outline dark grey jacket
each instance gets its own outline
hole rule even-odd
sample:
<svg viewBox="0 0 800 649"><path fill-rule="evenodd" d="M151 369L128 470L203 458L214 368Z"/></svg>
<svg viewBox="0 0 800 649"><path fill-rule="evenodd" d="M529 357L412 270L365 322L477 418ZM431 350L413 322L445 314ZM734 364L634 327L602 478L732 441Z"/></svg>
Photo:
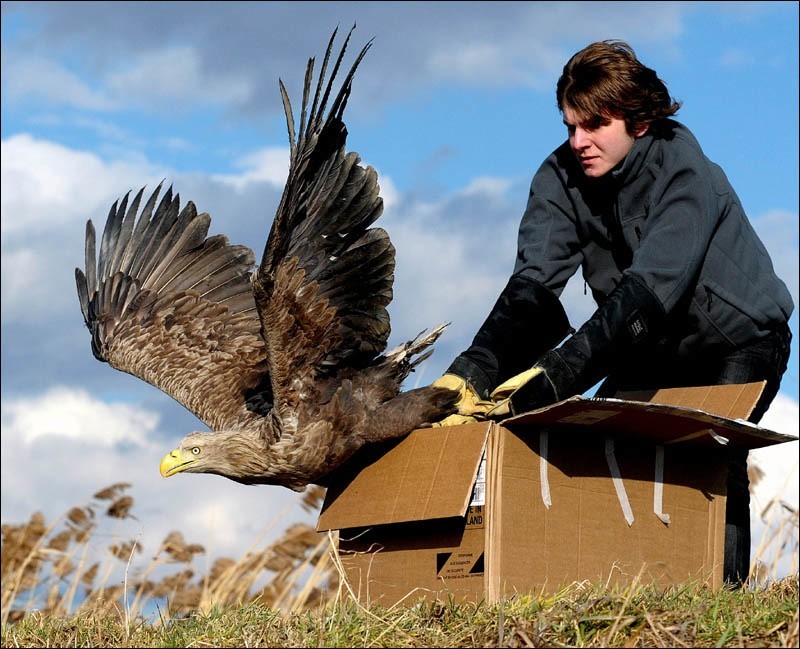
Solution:
<svg viewBox="0 0 800 649"><path fill-rule="evenodd" d="M670 334L679 356L740 347L763 336L787 322L794 306L785 284L775 274L770 257L747 218L739 200L721 168L706 157L692 133L680 123L668 120L658 135L647 134L637 140L621 166L597 181L585 177L566 142L546 159L533 179L527 208L521 222L515 272L537 281L559 296L569 278L582 266L584 278L600 305L625 273L635 275L656 297L670 321Z"/></svg>

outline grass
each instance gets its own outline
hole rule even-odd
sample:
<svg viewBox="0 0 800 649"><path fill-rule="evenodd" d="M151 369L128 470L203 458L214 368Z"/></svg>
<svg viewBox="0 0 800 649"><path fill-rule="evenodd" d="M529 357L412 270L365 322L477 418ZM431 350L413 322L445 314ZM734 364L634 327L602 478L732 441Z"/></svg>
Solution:
<svg viewBox="0 0 800 649"><path fill-rule="evenodd" d="M336 587L338 574L329 565L328 541L308 525L296 524L287 528L278 540L262 549L253 549L237 560L223 557L215 560L206 574L198 574L192 564L195 557L206 553L202 545L187 542L180 531L171 531L160 545L151 561L141 569L136 560L143 550L136 539L120 539L117 523L131 516L133 498L126 494L129 484L118 483L97 492L88 505L71 508L62 518L48 525L41 513L34 513L27 522L19 525L4 524L2 528L2 624L15 623L34 613L50 617L89 614L118 620L127 624L143 616L145 610L156 605L167 619L185 616L193 613L251 603L292 611L311 606L324 598L327 589ZM302 505L307 509L319 509L324 492L320 487L305 492ZM114 539L103 556L89 558L94 552L92 540L98 537ZM105 529L110 521L114 529L110 532Z"/></svg>
<svg viewBox="0 0 800 649"><path fill-rule="evenodd" d="M365 609L348 599L339 599L286 615L272 608L252 603L224 610L217 609L160 624L135 623L128 626L117 619L84 613L65 618L33 614L3 629L3 647L46 647L55 646L108 647L146 646L161 647L509 647L571 646L580 647L790 647L798 645L798 581L796 576L774 582L761 592L721 590L715 592L693 585L663 591L645 585L614 592L593 585L575 584L552 597L519 596L495 605L448 602L421 602L408 608Z"/></svg>
<svg viewBox="0 0 800 649"><path fill-rule="evenodd" d="M572 646L577 647L669 646L686 647L798 647L798 511L777 498L761 512L767 530L755 544L756 554L747 588L712 590L694 582L665 589L638 583L611 589L604 584L574 583L556 594L519 595L499 603L420 602L404 608L363 607L349 597L328 538L301 524L290 526L278 540L262 549L250 549L240 559L217 558L205 573L198 573L192 562L206 551L202 546L188 542L177 530L165 537L151 561L141 568L141 547L136 540L119 538L120 522L129 517L134 503L124 482L96 492L88 505L73 508L51 525L37 512L26 523L2 527L2 647L117 647L140 646L167 647L496 647ZM308 490L302 505L312 511L319 509L324 492L319 488ZM99 556L91 539L113 539L103 556ZM790 576L778 579L778 563L789 558Z"/></svg>

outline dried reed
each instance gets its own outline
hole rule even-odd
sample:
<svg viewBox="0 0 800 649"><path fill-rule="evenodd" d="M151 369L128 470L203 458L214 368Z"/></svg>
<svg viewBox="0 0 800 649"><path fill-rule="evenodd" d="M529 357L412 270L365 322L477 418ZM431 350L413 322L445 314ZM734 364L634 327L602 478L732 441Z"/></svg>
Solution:
<svg viewBox="0 0 800 649"><path fill-rule="evenodd" d="M47 616L91 615L112 616L129 628L133 621L142 618L148 607L158 607L161 621L235 607L254 602L286 612L296 612L320 605L338 585L336 572L331 570L327 539L316 533L312 527L302 524L292 525L274 542L259 550L254 543L239 561L224 557L216 559L207 574L197 576L192 564L196 556L206 554L203 546L187 542L180 531L170 531L145 569L133 570L136 556L142 552L139 541L120 538L118 528L113 531L107 557L88 565L91 556L90 541L98 532L103 514L113 524L132 517L133 498L124 493L132 485L119 482L97 492L90 504L72 509L48 526L41 512L34 513L26 524L2 526L2 624L13 623L34 612ZM314 510L320 508L324 490L318 487L306 491L301 502L304 508ZM122 570L123 582L110 584L110 579Z"/></svg>
<svg viewBox="0 0 800 649"><path fill-rule="evenodd" d="M287 512L282 512L238 560L226 557L218 558L201 574L193 565L197 557L206 554L204 546L188 542L180 531L169 532L148 564L139 568L140 542L120 537L119 522L132 517L134 499L126 493L132 485L119 482L95 493L90 504L71 508L65 515L48 525L41 513L34 513L26 523L2 525L2 624L14 623L35 612L47 616L91 615L112 617L128 628L145 618L147 609L159 611L158 625L177 619L256 603L287 616L328 606L334 610L359 598L345 578L333 534L319 535L310 525L296 524L287 527L277 540L261 548L264 535L280 523ZM796 575L798 567L798 510L777 495L760 513L766 529L757 543L749 581L752 589L764 589L779 578L779 565ZM99 558L89 542L100 534L103 524L114 526L106 557ZM300 504L309 512L319 511L325 490L318 487L307 490ZM609 631L608 640L627 622L624 602ZM669 629L651 625L653 634L670 642ZM375 624L383 620L367 609L360 607ZM755 467L750 476L754 485L759 477ZM125 580L110 581L122 571ZM398 624L396 620L385 632Z"/></svg>

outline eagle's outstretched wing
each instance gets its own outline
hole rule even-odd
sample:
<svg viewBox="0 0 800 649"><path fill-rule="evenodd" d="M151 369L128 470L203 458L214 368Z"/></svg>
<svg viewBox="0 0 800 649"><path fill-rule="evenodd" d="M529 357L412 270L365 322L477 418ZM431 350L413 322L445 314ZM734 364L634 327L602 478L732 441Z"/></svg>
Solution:
<svg viewBox="0 0 800 649"><path fill-rule="evenodd" d="M381 214L383 205L374 168L361 166L358 154L344 149L347 133L342 117L355 71L372 42L362 48L325 115L334 80L350 38L351 29L333 66L329 81L325 77L337 31L330 38L312 100L314 58L308 60L299 128L296 137L292 109L285 88L280 84L289 129L290 151L290 173L253 284L267 350L276 408L285 425L293 418L302 392L321 379L343 369L366 367L384 350L391 330L386 306L391 302L394 267L394 249L385 230L369 227Z"/></svg>
<svg viewBox="0 0 800 649"><path fill-rule="evenodd" d="M350 38L349 33L325 81L336 31L328 45L312 100L313 58L307 65L298 136L286 89L280 84L289 131L290 163L287 182L258 269L250 249L229 244L223 235L207 237L211 217L198 213L190 201L182 211L170 188L156 208L160 186L137 217L143 190L128 205L129 195L111 209L97 255L94 226L86 224L86 270L75 269L79 298L95 356L164 390L210 426L213 432L190 432L160 463L164 477L183 472L215 473L246 484L280 484L296 489L323 479L367 443L394 438L452 413L459 393L430 385L401 393L402 380L429 353L443 326L385 353L390 328L387 307L392 297L395 251L385 231L372 226L383 210L375 170L360 165L359 155L345 150L347 132L342 119L354 73L372 43L363 47L334 97L331 90Z"/></svg>
<svg viewBox="0 0 800 649"><path fill-rule="evenodd" d="M83 318L92 335L92 349L96 358L146 381L169 394L212 428L230 427L253 417L271 397L264 389L266 368L265 347L249 280L254 266L254 254L249 248L229 244L225 235L207 236L211 218L206 213L198 214L194 204L189 202L179 211L179 197L169 187L157 207L160 184L137 217L144 189L140 190L128 207L129 194L112 206L105 226L97 256L95 230L91 219L86 226L85 272L76 267L76 281Z"/></svg>

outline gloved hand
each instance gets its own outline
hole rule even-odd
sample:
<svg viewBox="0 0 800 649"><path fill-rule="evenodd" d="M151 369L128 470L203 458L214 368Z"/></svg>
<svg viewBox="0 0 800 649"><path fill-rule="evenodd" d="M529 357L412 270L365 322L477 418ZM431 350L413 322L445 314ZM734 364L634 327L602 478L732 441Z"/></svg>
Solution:
<svg viewBox="0 0 800 649"><path fill-rule="evenodd" d="M572 395L574 391L575 377L571 368L555 349L544 354L533 367L509 379L500 385L492 392L491 397L497 404L485 413L487 418L503 418L549 405Z"/></svg>
<svg viewBox="0 0 800 649"><path fill-rule="evenodd" d="M432 383L432 386L443 387L459 392L460 397L457 403L458 411L438 422L433 424L434 427L456 425L475 422L484 419L487 411L496 404L492 402L481 400L478 394L466 380L455 374L447 373Z"/></svg>

